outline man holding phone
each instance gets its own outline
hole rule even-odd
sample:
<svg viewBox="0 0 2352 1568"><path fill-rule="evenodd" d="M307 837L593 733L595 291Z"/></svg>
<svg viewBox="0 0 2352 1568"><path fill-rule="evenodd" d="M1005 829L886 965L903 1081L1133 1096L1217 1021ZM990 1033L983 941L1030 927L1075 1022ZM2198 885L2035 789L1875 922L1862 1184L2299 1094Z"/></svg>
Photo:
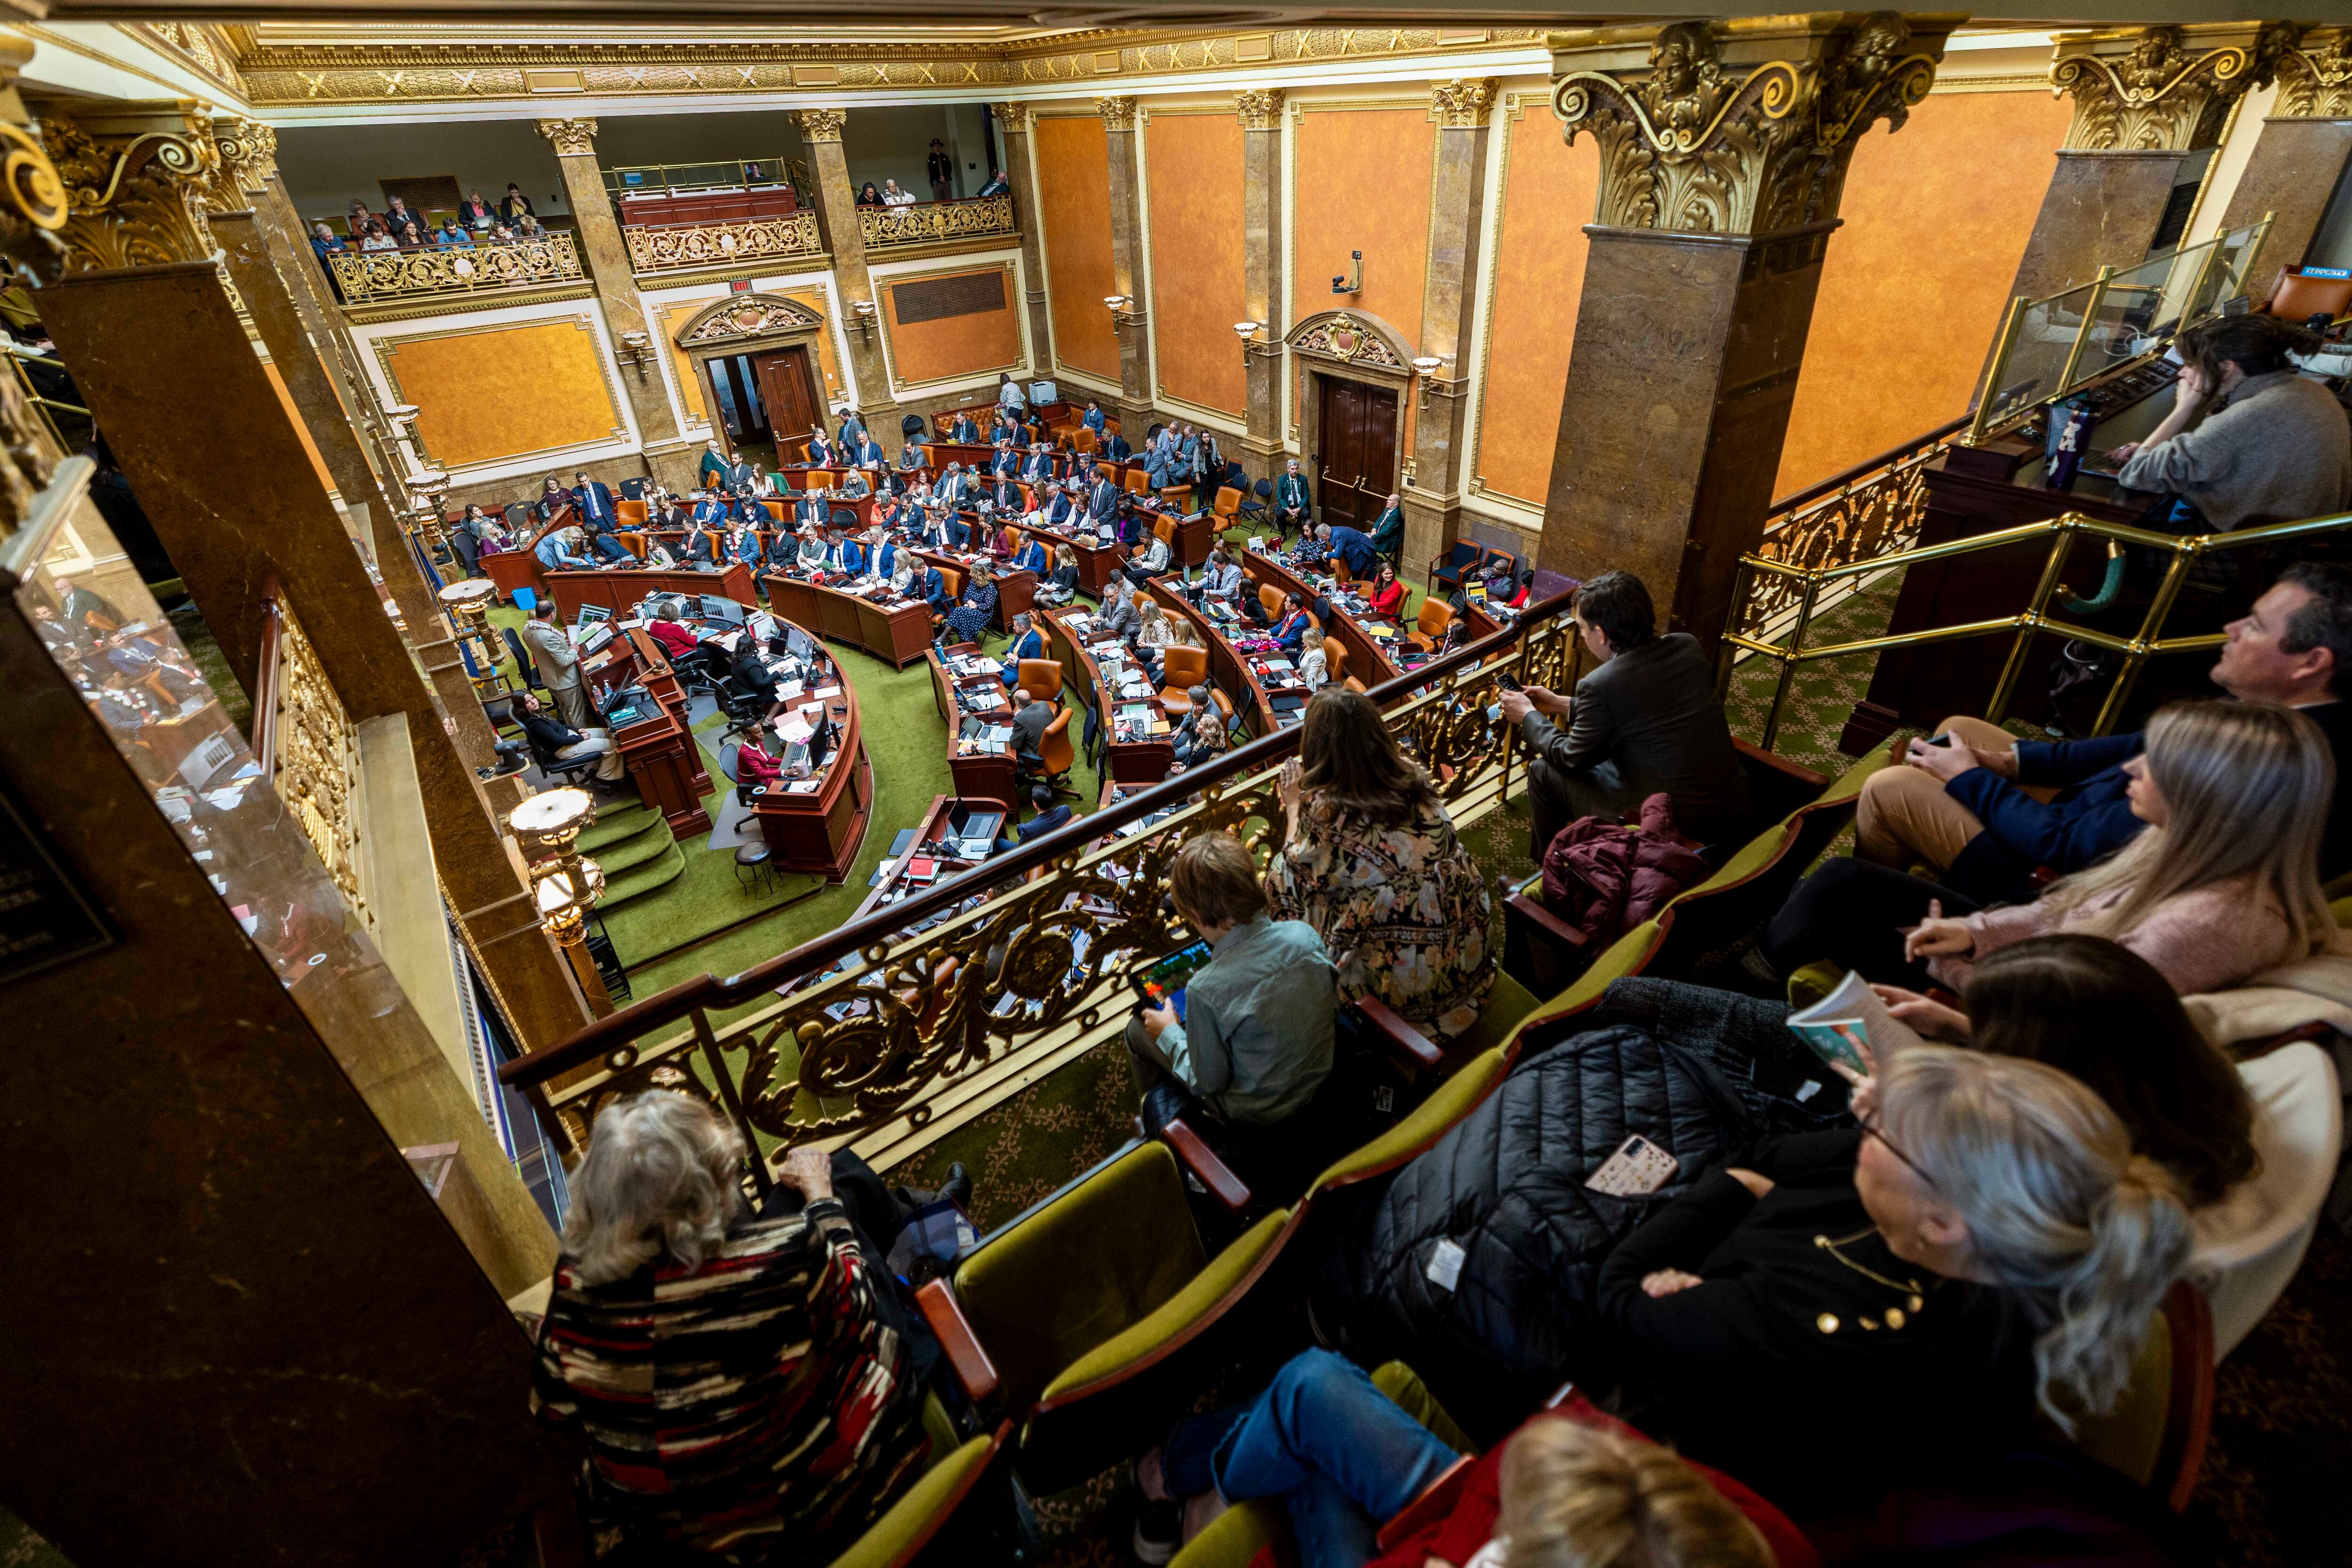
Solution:
<svg viewBox="0 0 2352 1568"><path fill-rule="evenodd" d="M1180 849L1171 867L1175 910L1214 955L1185 983L1181 1008L1175 998L1139 1009L1125 1031L1144 1093L1146 1124L1155 1127L1202 1110L1248 1142L1307 1107L1331 1071L1337 994L1335 969L1318 933L1303 921L1270 921L1259 870L1238 839L1226 832L1196 835Z"/></svg>

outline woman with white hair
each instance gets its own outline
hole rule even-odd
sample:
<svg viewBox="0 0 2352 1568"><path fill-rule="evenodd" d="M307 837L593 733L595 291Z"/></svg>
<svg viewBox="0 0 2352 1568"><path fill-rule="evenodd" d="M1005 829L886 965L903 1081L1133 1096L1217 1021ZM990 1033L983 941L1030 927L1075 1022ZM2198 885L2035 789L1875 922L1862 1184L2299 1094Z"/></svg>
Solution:
<svg viewBox="0 0 2352 1568"><path fill-rule="evenodd" d="M2336 931L2318 879L2319 849L2335 794L2334 753L2316 724L2295 710L2253 702L2188 701L2159 709L2147 728L2145 750L2126 762L2130 811L2150 826L2107 859L2053 883L2034 903L1986 909L1938 884L1858 861L1832 860L1795 891L1759 944L1765 962L1780 975L1814 961L1832 960L1873 980L1924 991L1932 983L1963 990L1976 959L2031 936L2062 931L2109 938L2146 958L2180 996L2217 990L2326 948Z"/></svg>
<svg viewBox="0 0 2352 1568"><path fill-rule="evenodd" d="M628 1536L743 1562L825 1563L837 1555L919 1476L928 1446L920 1423L920 1394L884 1272L868 1260L834 1178L832 1156L811 1146L793 1150L779 1176L806 1200L799 1211L772 1218L749 1215L740 1185L746 1150L737 1130L698 1100L658 1090L614 1103L598 1114L588 1151L571 1178L572 1204L539 1346L533 1406L544 1418L577 1422L591 1448L590 1479L598 1504Z"/></svg>

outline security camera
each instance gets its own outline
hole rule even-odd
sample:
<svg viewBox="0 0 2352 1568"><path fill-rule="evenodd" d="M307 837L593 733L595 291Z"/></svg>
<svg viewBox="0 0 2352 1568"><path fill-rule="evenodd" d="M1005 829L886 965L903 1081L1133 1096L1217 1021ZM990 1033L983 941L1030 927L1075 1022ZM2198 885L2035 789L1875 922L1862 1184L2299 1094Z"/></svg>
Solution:
<svg viewBox="0 0 2352 1568"><path fill-rule="evenodd" d="M1339 275L1333 275L1331 281L1335 292L1345 291L1346 278L1345 273Z"/></svg>

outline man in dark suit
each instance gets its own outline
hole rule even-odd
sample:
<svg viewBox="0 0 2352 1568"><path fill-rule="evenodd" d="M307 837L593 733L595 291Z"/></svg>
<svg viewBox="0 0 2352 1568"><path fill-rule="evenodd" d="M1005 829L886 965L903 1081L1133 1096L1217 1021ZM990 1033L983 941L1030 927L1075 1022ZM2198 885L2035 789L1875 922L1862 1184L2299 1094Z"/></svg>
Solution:
<svg viewBox="0 0 2352 1568"><path fill-rule="evenodd" d="M1022 467L1020 476L1025 481L1034 485L1043 485L1053 477L1053 459L1050 449L1043 443L1034 444L1030 455Z"/></svg>
<svg viewBox="0 0 2352 1568"><path fill-rule="evenodd" d="M996 847L999 852L1010 851L1020 843L1042 837L1070 822L1075 810L1067 803L1057 804L1052 789L1042 784L1033 787L1030 796L1031 805L1037 814L1028 822L1021 825L1017 831L1017 838L998 839Z"/></svg>
<svg viewBox="0 0 2352 1568"><path fill-rule="evenodd" d="M1304 528L1311 519L1311 502L1307 484L1297 458L1287 460L1286 473L1277 479L1273 495L1275 524L1278 532L1286 532L1293 528Z"/></svg>
<svg viewBox="0 0 2352 1568"><path fill-rule="evenodd" d="M978 442L980 434L977 424L968 412L960 412L950 424L950 440L958 444L971 444Z"/></svg>
<svg viewBox="0 0 2352 1568"><path fill-rule="evenodd" d="M967 494L967 479L957 462L950 461L946 471L933 489L934 499L950 509L963 506Z"/></svg>
<svg viewBox="0 0 2352 1568"><path fill-rule="evenodd" d="M793 568L796 563L799 543L791 530L777 527L770 536L766 558L766 570L774 572L784 572Z"/></svg>
<svg viewBox="0 0 2352 1568"><path fill-rule="evenodd" d="M860 443L869 439L866 430L858 415L854 410L845 407L835 411L841 417L838 432L838 444L845 452L853 452Z"/></svg>
<svg viewBox="0 0 2352 1568"><path fill-rule="evenodd" d="M1082 494L1074 483L1055 489L1044 510L1044 521L1048 526L1058 529L1074 527L1086 513Z"/></svg>
<svg viewBox="0 0 2352 1568"><path fill-rule="evenodd" d="M1715 692L1715 669L1688 633L1657 634L1653 600L1638 578L1612 570L1582 585L1574 608L1586 647L1601 664L1578 684L1572 703L1539 686L1502 694L1505 719L1518 727L1528 752L1534 857L1539 862L1556 834L1576 818L1595 814L1615 821L1654 792L1671 796L1679 831L1706 844L1743 834L1748 824L1748 784ZM1570 719L1565 734L1551 721L1554 716Z"/></svg>
<svg viewBox="0 0 2352 1568"><path fill-rule="evenodd" d="M1014 477L1019 470L1019 460L1009 439L1000 434L989 462L988 472L991 478Z"/></svg>
<svg viewBox="0 0 2352 1568"><path fill-rule="evenodd" d="M1387 498L1386 508L1381 516L1370 536L1372 548L1378 555L1395 558L1401 549L1404 524L1400 494L1392 493Z"/></svg>
<svg viewBox="0 0 2352 1568"><path fill-rule="evenodd" d="M1118 500L1121 492L1108 478L1098 475L1089 494L1087 514L1089 517L1097 527L1112 521L1116 515Z"/></svg>
<svg viewBox="0 0 2352 1568"><path fill-rule="evenodd" d="M821 528L829 521L828 508L825 501L811 496L804 495L794 506L792 521L796 525L814 523Z"/></svg>
<svg viewBox="0 0 2352 1568"><path fill-rule="evenodd" d="M886 455L878 443L861 428L855 444L850 448L853 465L861 468L879 468L887 465Z"/></svg>
<svg viewBox="0 0 2352 1568"><path fill-rule="evenodd" d="M1017 517L1023 509L1023 499L1019 487L1010 476L999 477L992 490L991 499L1002 517Z"/></svg>
<svg viewBox="0 0 2352 1568"><path fill-rule="evenodd" d="M1360 580L1371 577L1379 554L1370 536L1349 525L1334 525L1328 528L1328 553L1346 562L1351 574Z"/></svg>
<svg viewBox="0 0 2352 1568"><path fill-rule="evenodd" d="M1101 444L1101 455L1104 458L1114 461L1123 461L1132 455L1132 446L1121 434L1111 433Z"/></svg>
<svg viewBox="0 0 2352 1568"><path fill-rule="evenodd" d="M813 467L831 467L836 465L838 455L821 426L814 431L809 441L806 456L807 464Z"/></svg>
<svg viewBox="0 0 2352 1568"><path fill-rule="evenodd" d="M612 528L617 522L617 513L614 497L610 488L601 482L592 481L587 473L582 471L575 474L575 484L572 494L578 519L592 531Z"/></svg>
<svg viewBox="0 0 2352 1568"><path fill-rule="evenodd" d="M918 571L912 585L915 594L926 601L933 613L944 615L950 606L943 572L935 566L925 562Z"/></svg>

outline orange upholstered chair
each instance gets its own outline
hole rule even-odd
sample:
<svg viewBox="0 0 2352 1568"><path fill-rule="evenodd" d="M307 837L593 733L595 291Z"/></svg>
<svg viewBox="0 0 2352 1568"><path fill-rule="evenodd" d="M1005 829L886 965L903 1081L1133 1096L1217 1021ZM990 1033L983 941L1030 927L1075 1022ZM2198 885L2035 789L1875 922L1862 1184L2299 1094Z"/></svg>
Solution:
<svg viewBox="0 0 2352 1568"><path fill-rule="evenodd" d="M1269 619L1278 618L1283 613L1283 593L1271 584L1260 584L1258 591L1260 603Z"/></svg>
<svg viewBox="0 0 2352 1568"><path fill-rule="evenodd" d="M1097 461L1095 465L1095 472L1097 478L1117 481L1118 476L1118 465L1108 461Z"/></svg>
<svg viewBox="0 0 2352 1568"><path fill-rule="evenodd" d="M1243 491L1227 485L1219 488L1213 504L1213 510L1220 530L1231 525L1240 507L1243 498Z"/></svg>
<svg viewBox="0 0 2352 1568"><path fill-rule="evenodd" d="M1069 778L1075 764L1075 750L1069 736L1072 710L1066 706L1056 714L1041 738L1039 754L1042 770L1046 781L1057 793L1078 794L1069 784Z"/></svg>
<svg viewBox="0 0 2352 1568"><path fill-rule="evenodd" d="M1415 629L1406 633L1407 640L1417 647L1433 652L1441 644L1446 630L1454 618L1454 611L1445 601L1433 597L1424 597L1418 614Z"/></svg>
<svg viewBox="0 0 2352 1568"><path fill-rule="evenodd" d="M1344 559L1335 553L1329 558L1327 563L1336 582L1344 585L1351 583L1354 580L1348 565Z"/></svg>
<svg viewBox="0 0 2352 1568"><path fill-rule="evenodd" d="M2342 318L2352 307L2352 279L2304 277L2298 267L2282 267L2263 313L2273 317L2298 322L2323 311L2332 319Z"/></svg>
<svg viewBox="0 0 2352 1568"><path fill-rule="evenodd" d="M1163 517L1155 522L1153 530L1157 538L1169 545L1172 552L1175 547L1177 528L1175 519Z"/></svg>
<svg viewBox="0 0 2352 1568"><path fill-rule="evenodd" d="M1063 665L1056 660L1024 658L1018 663L1018 685L1034 697L1048 701L1057 701L1063 686Z"/></svg>
<svg viewBox="0 0 2352 1568"><path fill-rule="evenodd" d="M1172 718L1181 718L1189 715L1192 706L1189 695L1190 686L1207 684L1207 652L1187 644L1171 644L1163 653L1162 689L1160 694L1162 705Z"/></svg>
<svg viewBox="0 0 2352 1568"><path fill-rule="evenodd" d="M1073 449L1080 453L1090 454L1097 449L1097 437L1091 428L1081 426L1073 432L1072 438Z"/></svg>
<svg viewBox="0 0 2352 1568"><path fill-rule="evenodd" d="M787 503L778 499L763 499L760 503L779 526L783 525L787 522Z"/></svg>
<svg viewBox="0 0 2352 1568"><path fill-rule="evenodd" d="M1345 689L1360 694L1366 694L1368 689L1360 680L1352 675L1346 677L1343 684Z"/></svg>
<svg viewBox="0 0 2352 1568"><path fill-rule="evenodd" d="M618 522L625 527L642 527L647 520L647 504L642 500L620 499L614 504Z"/></svg>
<svg viewBox="0 0 2352 1568"><path fill-rule="evenodd" d="M1345 679L1348 654L1345 646L1336 640L1327 638L1322 648L1325 655L1327 674L1331 681L1337 682Z"/></svg>
<svg viewBox="0 0 2352 1568"><path fill-rule="evenodd" d="M643 533L615 532L612 537L615 538L641 562L648 557L649 541Z"/></svg>
<svg viewBox="0 0 2352 1568"><path fill-rule="evenodd" d="M1149 487L1144 470L1139 467L1130 467L1126 470L1123 481L1123 487L1131 494L1140 495L1145 493Z"/></svg>

